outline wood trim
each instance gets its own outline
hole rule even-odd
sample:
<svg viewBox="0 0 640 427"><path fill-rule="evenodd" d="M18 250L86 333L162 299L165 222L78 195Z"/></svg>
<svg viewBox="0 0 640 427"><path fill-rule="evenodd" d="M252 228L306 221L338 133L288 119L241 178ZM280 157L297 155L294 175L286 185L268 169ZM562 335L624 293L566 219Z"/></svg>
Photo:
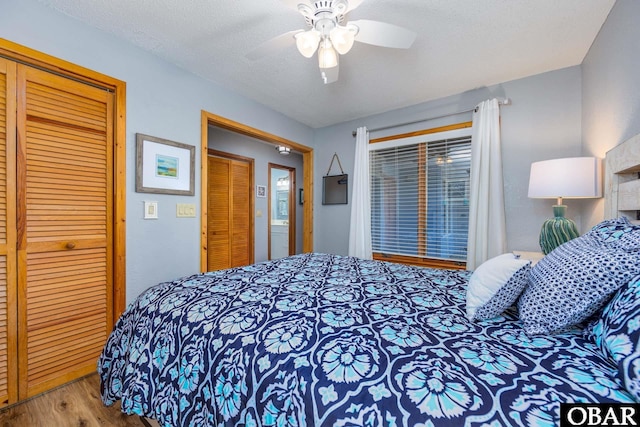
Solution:
<svg viewBox="0 0 640 427"><path fill-rule="evenodd" d="M98 72L49 55L44 53L10 41L0 37L0 56L32 66L88 83L99 87L103 87L118 92L118 87L125 85L122 81Z"/></svg>
<svg viewBox="0 0 640 427"><path fill-rule="evenodd" d="M401 134L393 135L379 138L371 139L369 142L370 144L383 142L391 140L401 139L411 137L436 133L459 129L462 129L472 127L472 123L471 121L465 122L423 130Z"/></svg>
<svg viewBox="0 0 640 427"><path fill-rule="evenodd" d="M303 252L312 252L314 247L313 242L314 219L313 217L314 195L314 173L313 169L314 165L314 152L311 150L303 154L303 191L305 195L303 207Z"/></svg>
<svg viewBox="0 0 640 427"><path fill-rule="evenodd" d="M6 254L6 279L7 287L6 291L7 313L7 355L18 355L18 338L17 334L18 326L17 293L17 248L16 203L17 197L16 186L7 184L16 182L16 168L17 156L16 149L17 127L15 114L7 114L6 121L6 148L5 152L6 160L6 216L6 246L2 252ZM18 357L7 357L8 404L18 401ZM7 93L16 93L16 85L17 67L15 63L7 63L6 70L7 81L6 85ZM16 98L12 96L6 96L6 109L8 113L16 111Z"/></svg>
<svg viewBox="0 0 640 427"><path fill-rule="evenodd" d="M208 140L208 114L203 109L201 112L201 141L200 154L201 199L200 204L201 208L200 261L200 271L205 273L208 269L208 236L207 232L208 224Z"/></svg>
<svg viewBox="0 0 640 427"><path fill-rule="evenodd" d="M114 217L113 242L114 246L113 257L114 268L113 283L113 325L126 308L126 188L126 83L118 80L115 87L114 118L114 127L113 131L114 141L114 186Z"/></svg>
<svg viewBox="0 0 640 427"><path fill-rule="evenodd" d="M208 126L210 125L218 127L272 144L287 146L302 153L303 159L303 190L306 195L303 207L303 252L312 252L313 246L313 149L309 147L264 131L243 124L206 111L201 110L201 157L200 162L201 178L201 245L200 268L202 272L206 272L207 262L207 194L208 183L207 176L207 164L206 160L208 153Z"/></svg>
<svg viewBox="0 0 640 427"><path fill-rule="evenodd" d="M207 151L207 155L228 159L241 161L249 163L254 164L254 159L252 158L230 153L225 152L209 148Z"/></svg>
<svg viewBox="0 0 640 427"><path fill-rule="evenodd" d="M391 262L408 265L433 268L457 270L466 270L466 263L461 261L455 261L430 258L414 257L391 254L380 253L374 252L373 255L374 260Z"/></svg>

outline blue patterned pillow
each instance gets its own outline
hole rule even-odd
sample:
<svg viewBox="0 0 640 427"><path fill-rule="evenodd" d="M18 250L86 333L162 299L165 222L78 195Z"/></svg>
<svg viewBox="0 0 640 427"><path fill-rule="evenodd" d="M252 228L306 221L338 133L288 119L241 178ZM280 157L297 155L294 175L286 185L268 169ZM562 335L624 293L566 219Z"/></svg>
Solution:
<svg viewBox="0 0 640 427"><path fill-rule="evenodd" d="M626 217L620 217L613 219L604 221L593 227L589 233L594 235L601 240L606 243L616 244L627 249L635 249L640 248L640 226L632 225Z"/></svg>
<svg viewBox="0 0 640 427"><path fill-rule="evenodd" d="M602 315L585 329L585 335L594 341L607 357L613 360L618 367L619 376L628 391L634 396L636 400L640 402L640 275L631 281L626 287L621 288L603 310Z"/></svg>
<svg viewBox="0 0 640 427"><path fill-rule="evenodd" d="M556 248L531 269L530 282L518 301L520 316L525 332L529 335L552 334L579 324L601 309L615 292L640 272L640 250L628 242L633 242L634 236L625 240L621 237L610 241L599 232L601 223L591 231ZM631 230L630 235L639 234L640 230Z"/></svg>
<svg viewBox="0 0 640 427"><path fill-rule="evenodd" d="M532 261L522 259L510 252L490 259L483 263L474 271L469 280L466 297L466 305L467 317L471 320L486 320L498 316L515 303L528 282L528 275Z"/></svg>

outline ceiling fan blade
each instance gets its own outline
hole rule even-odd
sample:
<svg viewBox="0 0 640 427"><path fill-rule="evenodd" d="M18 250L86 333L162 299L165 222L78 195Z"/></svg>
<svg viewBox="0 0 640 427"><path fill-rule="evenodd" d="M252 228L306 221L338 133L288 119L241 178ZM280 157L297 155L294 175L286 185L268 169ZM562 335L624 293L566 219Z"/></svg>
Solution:
<svg viewBox="0 0 640 427"><path fill-rule="evenodd" d="M282 34L264 42L246 54L246 57L251 60L255 60L278 53L280 51L288 47L297 44L294 35L304 30L294 30Z"/></svg>
<svg viewBox="0 0 640 427"><path fill-rule="evenodd" d="M399 26L382 22L370 20L357 20L347 23L357 26L359 30L355 38L356 41L368 44L391 48L398 48L407 49L412 45L416 37L416 33Z"/></svg>
<svg viewBox="0 0 640 427"><path fill-rule="evenodd" d="M321 76L322 80L324 84L329 84L334 82L338 80L339 69L339 65L336 66L331 68L320 68Z"/></svg>

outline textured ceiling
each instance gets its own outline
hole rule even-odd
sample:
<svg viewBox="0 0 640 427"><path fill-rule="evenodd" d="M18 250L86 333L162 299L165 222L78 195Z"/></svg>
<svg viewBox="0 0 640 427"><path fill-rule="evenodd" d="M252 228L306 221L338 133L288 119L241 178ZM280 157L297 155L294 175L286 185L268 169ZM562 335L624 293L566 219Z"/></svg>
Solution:
<svg viewBox="0 0 640 427"><path fill-rule="evenodd" d="M404 27L417 33L417 39L409 50L390 49L357 43L349 53L340 57L340 74L337 82L325 86L320 79L316 55L310 59L302 57L294 46L267 57L252 61L245 56L261 43L287 31L306 29L303 17L283 0L38 0L46 5L126 40L200 76L219 83L314 128L322 127L552 70L580 64L616 0L366 0L346 16L347 20L365 19L382 21Z"/></svg>

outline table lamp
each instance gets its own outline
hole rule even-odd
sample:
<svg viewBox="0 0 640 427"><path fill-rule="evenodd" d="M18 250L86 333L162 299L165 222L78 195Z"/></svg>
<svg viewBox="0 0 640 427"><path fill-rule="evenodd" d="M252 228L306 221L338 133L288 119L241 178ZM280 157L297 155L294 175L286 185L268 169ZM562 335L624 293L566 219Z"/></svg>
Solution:
<svg viewBox="0 0 640 427"><path fill-rule="evenodd" d="M553 206L554 217L545 221L542 227L539 240L540 246L545 255L561 244L579 236L578 230L575 223L565 216L567 207L562 204L564 198L595 198L602 197L601 160L594 157L574 157L535 162L531 165L528 194L528 198L548 198L557 199L557 204Z"/></svg>

